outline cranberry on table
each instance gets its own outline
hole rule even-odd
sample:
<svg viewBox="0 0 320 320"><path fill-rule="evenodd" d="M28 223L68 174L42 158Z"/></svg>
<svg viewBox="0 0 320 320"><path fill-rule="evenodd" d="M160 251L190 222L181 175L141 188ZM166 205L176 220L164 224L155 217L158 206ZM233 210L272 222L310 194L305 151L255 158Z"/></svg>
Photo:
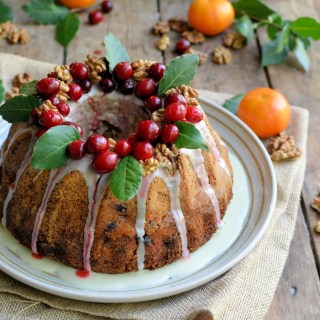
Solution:
<svg viewBox="0 0 320 320"><path fill-rule="evenodd" d="M135 93L137 97L143 99L147 98L153 94L155 89L155 83L153 79L149 78L147 78L140 80L136 85L135 89Z"/></svg>
<svg viewBox="0 0 320 320"><path fill-rule="evenodd" d="M111 91L115 90L116 86L115 82L110 78L105 78L100 81L100 86L103 92L108 93L113 92Z"/></svg>
<svg viewBox="0 0 320 320"><path fill-rule="evenodd" d="M98 173L102 174L107 173L112 171L116 168L119 159L118 156L115 152L109 151L103 151L96 156L92 162L92 166L94 170Z"/></svg>
<svg viewBox="0 0 320 320"><path fill-rule="evenodd" d="M63 124L64 125L72 126L73 127L79 132L81 138L83 135L83 129L77 124L73 122L69 121L64 121Z"/></svg>
<svg viewBox="0 0 320 320"><path fill-rule="evenodd" d="M108 0L105 0L101 2L101 8L102 12L107 13L111 12L113 8L113 4L112 2Z"/></svg>
<svg viewBox="0 0 320 320"><path fill-rule="evenodd" d="M57 126L62 124L63 120L61 116L57 111L51 110L46 110L41 113L39 120L40 125L44 128L48 129L52 127Z"/></svg>
<svg viewBox="0 0 320 320"><path fill-rule="evenodd" d="M37 139L39 139L43 134L47 132L47 129L40 129L35 133L37 134L35 134Z"/></svg>
<svg viewBox="0 0 320 320"><path fill-rule="evenodd" d="M90 136L89 136L86 143L88 152L91 154L95 154L99 153L108 149L109 145L107 139L103 136L98 134L94 134Z"/></svg>
<svg viewBox="0 0 320 320"><path fill-rule="evenodd" d="M166 95L165 102L165 106L166 106L172 103L178 103L178 102L184 105L185 106L187 106L187 102L183 95L179 93L172 93L167 96Z"/></svg>
<svg viewBox="0 0 320 320"><path fill-rule="evenodd" d="M177 139L179 134L179 130L177 126L173 124L170 124L166 125L161 128L161 137L163 142L166 143L172 143Z"/></svg>
<svg viewBox="0 0 320 320"><path fill-rule="evenodd" d="M55 96L52 96L47 99L51 102L51 103L53 106L57 106L60 102L60 99Z"/></svg>
<svg viewBox="0 0 320 320"><path fill-rule="evenodd" d="M124 157L130 154L132 148L128 140L121 139L116 142L116 144L114 150L118 155L120 157Z"/></svg>
<svg viewBox="0 0 320 320"><path fill-rule="evenodd" d="M132 79L128 79L128 80L118 83L118 89L121 93L125 95L129 95L133 93L134 91L134 81Z"/></svg>
<svg viewBox="0 0 320 320"><path fill-rule="evenodd" d="M56 106L59 112L62 116L68 116L70 112L70 108L69 105L62 101L60 102L56 105Z"/></svg>
<svg viewBox="0 0 320 320"><path fill-rule="evenodd" d="M162 108L162 102L160 97L153 95L155 96L150 96L145 102L145 107L151 111L154 111L159 109Z"/></svg>
<svg viewBox="0 0 320 320"><path fill-rule="evenodd" d="M155 63L151 65L148 72L149 76L150 77L157 81L163 78L164 72L166 68L164 64L160 63Z"/></svg>
<svg viewBox="0 0 320 320"><path fill-rule="evenodd" d="M182 54L189 49L191 45L189 41L185 39L180 39L180 40L176 42L175 49L177 53Z"/></svg>
<svg viewBox="0 0 320 320"><path fill-rule="evenodd" d="M87 79L79 81L78 80L78 84L81 88L83 93L87 93L90 92L91 88L92 88L92 84L91 80Z"/></svg>
<svg viewBox="0 0 320 320"><path fill-rule="evenodd" d="M137 134L135 133L131 133L128 137L128 139L127 139L130 145L132 146L137 140Z"/></svg>
<svg viewBox="0 0 320 320"><path fill-rule="evenodd" d="M184 119L186 115L187 111L186 107L183 104L179 103L172 103L167 106L165 110L165 116L167 120L175 122L175 121L179 121L184 120Z"/></svg>
<svg viewBox="0 0 320 320"><path fill-rule="evenodd" d="M80 99L82 95L82 89L78 84L74 83L69 85L69 89L68 94L71 100L76 101Z"/></svg>
<svg viewBox="0 0 320 320"><path fill-rule="evenodd" d="M124 81L129 79L132 76L133 72L131 65L127 62L119 62L115 67L113 71L117 79Z"/></svg>
<svg viewBox="0 0 320 320"><path fill-rule="evenodd" d="M202 110L194 106L190 106L187 108L187 112L185 117L187 121L192 123L195 124L203 120L203 114Z"/></svg>
<svg viewBox="0 0 320 320"><path fill-rule="evenodd" d="M103 19L103 13L101 11L95 10L97 11L93 11L89 13L89 22L91 25L95 25L100 23Z"/></svg>
<svg viewBox="0 0 320 320"><path fill-rule="evenodd" d="M82 80L83 80L87 79L89 75L89 71L87 66L85 65L87 64L77 62L73 62L70 66L70 71L72 75L75 79Z"/></svg>
<svg viewBox="0 0 320 320"><path fill-rule="evenodd" d="M69 154L72 159L79 160L85 157L86 153L86 144L84 140L78 139L80 140L76 140L70 143L68 149Z"/></svg>
<svg viewBox="0 0 320 320"><path fill-rule="evenodd" d="M152 157L154 153L154 149L151 143L147 141L139 141L135 143L134 144L132 148L132 153L135 159L139 161L144 161Z"/></svg>
<svg viewBox="0 0 320 320"><path fill-rule="evenodd" d="M58 80L54 78L43 78L45 79L41 79L36 85L36 92L40 94L48 97L56 95L59 91L60 87L60 84Z"/></svg>
<svg viewBox="0 0 320 320"><path fill-rule="evenodd" d="M159 134L160 130L159 126L153 121L149 120L140 121L137 127L137 135L141 138L145 140L153 141L156 140Z"/></svg>

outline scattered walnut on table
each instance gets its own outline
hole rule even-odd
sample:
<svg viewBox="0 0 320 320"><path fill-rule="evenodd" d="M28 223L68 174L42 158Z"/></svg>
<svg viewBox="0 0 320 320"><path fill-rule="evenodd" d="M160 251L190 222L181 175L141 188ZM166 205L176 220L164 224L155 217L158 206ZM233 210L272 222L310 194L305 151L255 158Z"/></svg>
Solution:
<svg viewBox="0 0 320 320"><path fill-rule="evenodd" d="M170 44L170 40L167 34L163 34L165 35L162 35L160 39L157 41L156 45L157 49L161 51L165 51L169 46Z"/></svg>
<svg viewBox="0 0 320 320"><path fill-rule="evenodd" d="M155 23L151 30L153 34L158 35L162 35L168 33L170 31L170 27L168 23L169 22L164 21L160 21Z"/></svg>
<svg viewBox="0 0 320 320"><path fill-rule="evenodd" d="M199 66L203 65L206 61L208 57L208 54L205 53L201 51L190 48L188 50L183 53L186 54L197 54L199 59Z"/></svg>
<svg viewBox="0 0 320 320"><path fill-rule="evenodd" d="M181 33L188 30L191 30L192 28L187 21L183 20L181 17L177 16L170 18L168 21L169 26L171 30Z"/></svg>
<svg viewBox="0 0 320 320"><path fill-rule="evenodd" d="M315 230L317 233L320 233L320 221L318 221L316 225Z"/></svg>
<svg viewBox="0 0 320 320"><path fill-rule="evenodd" d="M29 73L20 73L15 75L12 81L12 87L10 92L9 90L6 94L6 100L10 99L18 95L19 95L19 91L22 86L32 81L33 80Z"/></svg>
<svg viewBox="0 0 320 320"><path fill-rule="evenodd" d="M232 56L231 52L227 49L220 45L213 50L212 57L212 61L217 64L229 64L232 60Z"/></svg>
<svg viewBox="0 0 320 320"><path fill-rule="evenodd" d="M226 47L230 47L237 50L240 49L244 47L246 43L246 38L236 31L230 31L230 32L226 34L223 40L224 44Z"/></svg>
<svg viewBox="0 0 320 320"><path fill-rule="evenodd" d="M313 201L311 205L311 207L319 213L320 213L320 192L319 195L313 199Z"/></svg>
<svg viewBox="0 0 320 320"><path fill-rule="evenodd" d="M190 30L192 31L185 31L182 33L182 37L188 40L190 43L195 44L201 43L205 41L206 39L203 33L199 32L195 30Z"/></svg>
<svg viewBox="0 0 320 320"><path fill-rule="evenodd" d="M30 38L29 34L27 33L26 29L22 28L23 29L15 29L10 32L7 37L9 43L14 44L25 44L29 42Z"/></svg>

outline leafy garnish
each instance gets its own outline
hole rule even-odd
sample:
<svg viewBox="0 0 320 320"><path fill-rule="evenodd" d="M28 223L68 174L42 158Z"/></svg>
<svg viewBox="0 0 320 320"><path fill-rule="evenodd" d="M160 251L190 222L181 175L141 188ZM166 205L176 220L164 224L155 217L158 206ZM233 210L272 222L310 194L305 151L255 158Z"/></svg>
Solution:
<svg viewBox="0 0 320 320"><path fill-rule="evenodd" d="M25 12L36 22L43 24L55 24L61 20L65 19L68 14L69 14L69 10L65 7L61 6L55 4L54 0L33 0L27 4L22 7Z"/></svg>
<svg viewBox="0 0 320 320"><path fill-rule="evenodd" d="M25 84L20 88L19 93L23 95L32 95L36 93L36 85L38 81L39 80L35 80Z"/></svg>
<svg viewBox="0 0 320 320"><path fill-rule="evenodd" d="M5 95L5 89L3 85L3 81L1 79L0 82L0 105L1 103L4 99Z"/></svg>
<svg viewBox="0 0 320 320"><path fill-rule="evenodd" d="M266 19L271 15L275 12L274 11L262 3L258 0L241 0L236 2L232 3L237 15L247 15L253 20L257 21L261 19Z"/></svg>
<svg viewBox="0 0 320 320"><path fill-rule="evenodd" d="M308 17L302 17L297 19L291 23L291 30L298 34L300 36L306 38L311 38L314 40L319 40L320 38L320 23L315 20L315 19Z"/></svg>
<svg viewBox="0 0 320 320"><path fill-rule="evenodd" d="M8 21L12 21L13 19L12 9L0 0L0 23L2 23Z"/></svg>
<svg viewBox="0 0 320 320"><path fill-rule="evenodd" d="M232 97L233 98L228 99L224 102L223 107L225 108L229 111L234 114L237 114L238 108L240 103L245 95L246 94L241 94L237 95Z"/></svg>
<svg viewBox="0 0 320 320"><path fill-rule="evenodd" d="M121 43L113 34L109 32L105 37L104 41L106 52L106 58L109 64L109 68L110 72L112 72L115 66L120 62L129 62L129 58L125 48Z"/></svg>
<svg viewBox="0 0 320 320"><path fill-rule="evenodd" d="M57 42L63 46L65 50L66 50L70 43L72 41L76 34L79 28L80 24L80 20L77 14L73 13L71 13L64 19L59 22L58 22L56 30L56 38Z"/></svg>
<svg viewBox="0 0 320 320"><path fill-rule="evenodd" d="M115 197L121 200L126 201L130 199L137 194L142 180L142 169L137 160L132 156L128 156L121 159L118 164L115 170L111 173L110 186L112 192Z"/></svg>
<svg viewBox="0 0 320 320"><path fill-rule="evenodd" d="M48 170L55 169L61 167L66 164L69 158L67 151L68 146L71 142L80 138L80 135L78 130L71 126L61 125L62 126L57 126L50 129L38 139L35 145L33 155L31 162L32 167L42 170Z"/></svg>
<svg viewBox="0 0 320 320"><path fill-rule="evenodd" d="M299 63L306 72L309 71L310 65L309 58L306 51L305 47L301 39L297 38L294 50L294 53Z"/></svg>
<svg viewBox="0 0 320 320"><path fill-rule="evenodd" d="M186 122L177 122L174 124L178 127L179 131L179 134L177 139L174 143L175 145L178 149L182 148L191 149L198 149L200 148L209 151L209 149L200 132L193 124Z"/></svg>
<svg viewBox="0 0 320 320"><path fill-rule="evenodd" d="M6 101L0 108L0 114L3 118L5 120L11 123L24 122L28 121L30 113L35 107L37 107L42 103L38 99L32 96L16 96Z"/></svg>
<svg viewBox="0 0 320 320"><path fill-rule="evenodd" d="M237 20L235 27L236 31L240 33L241 35L245 37L248 42L252 39L254 35L254 31L253 24L249 17L247 16L242 16L241 18Z"/></svg>
<svg viewBox="0 0 320 320"><path fill-rule="evenodd" d="M278 36L275 40L268 42L263 45L262 52L262 66L277 64L281 62L286 58L288 54L288 50L286 47L280 52L278 52L279 44L279 38Z"/></svg>
<svg viewBox="0 0 320 320"><path fill-rule="evenodd" d="M185 54L174 59L170 61L166 68L163 78L160 80L158 94L162 95L168 90L179 86L183 84L188 86L196 74L198 68L198 64L199 60L198 55L192 54Z"/></svg>

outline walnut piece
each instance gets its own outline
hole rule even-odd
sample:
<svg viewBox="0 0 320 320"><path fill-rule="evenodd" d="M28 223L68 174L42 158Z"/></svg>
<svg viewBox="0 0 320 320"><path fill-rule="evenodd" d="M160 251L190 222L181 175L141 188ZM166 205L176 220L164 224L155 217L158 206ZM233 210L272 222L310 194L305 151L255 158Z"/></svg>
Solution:
<svg viewBox="0 0 320 320"><path fill-rule="evenodd" d="M44 101L41 105L36 108L35 109L38 115L39 117L43 111L48 110L56 110L58 109L54 106L52 104L50 100L45 100L47 101Z"/></svg>
<svg viewBox="0 0 320 320"><path fill-rule="evenodd" d="M224 38L223 40L224 44L226 47L230 47L237 50L243 48L246 44L246 38L236 31L232 31L228 33L227 33Z"/></svg>
<svg viewBox="0 0 320 320"><path fill-rule="evenodd" d="M318 221L316 225L315 230L317 233L320 233L320 221Z"/></svg>
<svg viewBox="0 0 320 320"><path fill-rule="evenodd" d="M148 77L148 71L151 65L155 63L155 61L149 60L137 60L133 62L132 61L131 66L133 70L133 78L138 81Z"/></svg>
<svg viewBox="0 0 320 320"><path fill-rule="evenodd" d="M214 49L214 50L212 54L212 61L217 64L228 64L232 61L232 57L231 52L227 49L220 45Z"/></svg>
<svg viewBox="0 0 320 320"><path fill-rule="evenodd" d="M19 88L17 87L12 87L11 91L8 91L5 96L6 100L10 99L18 95L19 95Z"/></svg>
<svg viewBox="0 0 320 320"><path fill-rule="evenodd" d="M164 114L164 109L159 109L155 111L151 114L151 120L160 125L161 126L169 123Z"/></svg>
<svg viewBox="0 0 320 320"><path fill-rule="evenodd" d="M0 24L0 39L2 39L7 38L10 33L16 29L16 25L9 21L1 23Z"/></svg>
<svg viewBox="0 0 320 320"><path fill-rule="evenodd" d="M54 72L56 73L58 78L63 81L69 84L71 83L73 79L71 74L70 69L68 65L59 65L54 68Z"/></svg>
<svg viewBox="0 0 320 320"><path fill-rule="evenodd" d="M89 70L89 75L92 81L96 83L100 81L102 79L100 75L102 73L107 71L107 66L106 62L103 58L99 58L95 56L89 55L87 55L87 59L85 62Z"/></svg>
<svg viewBox="0 0 320 320"><path fill-rule="evenodd" d="M56 97L62 101L66 102L69 98L68 94L67 94L69 90L69 86L63 81L59 80L60 86L59 91L56 96Z"/></svg>
<svg viewBox="0 0 320 320"><path fill-rule="evenodd" d="M319 213L320 213L320 193L318 196L314 198L312 203L311 206L311 207Z"/></svg>
<svg viewBox="0 0 320 320"><path fill-rule="evenodd" d="M116 141L112 138L107 138L109 147L110 150L113 151L115 147L116 143Z"/></svg>
<svg viewBox="0 0 320 320"><path fill-rule="evenodd" d="M293 137L285 134L281 134L277 136L270 139L267 146L268 153L270 154L273 161L292 160L299 158L301 155L301 150L296 146L295 141Z"/></svg>
<svg viewBox="0 0 320 320"><path fill-rule="evenodd" d="M156 35L162 35L168 33L170 31L170 27L168 23L169 22L164 21L160 21L156 23L155 24L152 28L152 33Z"/></svg>
<svg viewBox="0 0 320 320"><path fill-rule="evenodd" d="M160 39L156 42L156 46L158 50L163 51L164 51L169 47L170 43L170 39L167 34L163 34L165 35L162 35Z"/></svg>
<svg viewBox="0 0 320 320"><path fill-rule="evenodd" d="M197 54L199 59L199 66L203 65L206 61L208 57L208 54L205 53L201 51L190 48L183 53L185 54Z"/></svg>
<svg viewBox="0 0 320 320"><path fill-rule="evenodd" d="M206 38L205 38L204 34L195 30L191 30L193 31L185 31L182 33L182 37L183 37L189 41L190 43L195 44L201 43L205 41Z"/></svg>
<svg viewBox="0 0 320 320"><path fill-rule="evenodd" d="M174 175L177 169L176 157L174 154L166 144L160 144L160 143L156 145L154 155L155 159L156 159L160 162L160 167L166 168L171 175Z"/></svg>
<svg viewBox="0 0 320 320"><path fill-rule="evenodd" d="M26 29L22 28L23 29L15 29L9 32L8 36L7 37L8 41L12 44L25 44L29 42L30 38L29 34L27 33Z"/></svg>
<svg viewBox="0 0 320 320"><path fill-rule="evenodd" d="M195 89L189 86L183 85L182 85L179 87L173 88L165 92L166 95L168 95L172 93L179 93L183 95L189 105L193 105L195 106L199 105L199 103L197 99L199 96L199 92Z"/></svg>
<svg viewBox="0 0 320 320"><path fill-rule="evenodd" d="M144 162L140 160L139 163L141 164L142 168L142 172L143 176L147 176L154 172L156 170L160 167L160 164L158 160L154 158L150 158L145 161Z"/></svg>
<svg viewBox="0 0 320 320"><path fill-rule="evenodd" d="M21 73L16 75L15 75L12 81L12 87L18 87L19 89L24 85L32 81L32 78L30 74L26 73Z"/></svg>
<svg viewBox="0 0 320 320"><path fill-rule="evenodd" d="M184 20L180 17L179 16L175 16L175 17L170 18L168 22L170 29L177 32L181 33L185 31L190 30L192 29L188 22Z"/></svg>

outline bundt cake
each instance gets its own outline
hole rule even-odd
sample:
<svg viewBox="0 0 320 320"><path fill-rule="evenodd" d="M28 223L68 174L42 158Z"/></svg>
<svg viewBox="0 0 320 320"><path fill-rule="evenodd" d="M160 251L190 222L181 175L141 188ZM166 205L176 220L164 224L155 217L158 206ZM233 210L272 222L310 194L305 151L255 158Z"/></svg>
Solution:
<svg viewBox="0 0 320 320"><path fill-rule="evenodd" d="M66 265L82 271L114 274L147 269L155 269L183 258L207 242L220 225L232 196L233 175L226 147L218 133L210 126L197 100L198 92L189 86L189 75L196 72L197 56L187 55L174 59L166 68L163 64L144 60L128 63L126 59L115 61L109 58L107 46L107 58L89 57L85 63L73 63L69 66L58 66L44 79L30 83L20 91L21 95L8 100L0 108L0 113L6 121L13 123L8 137L1 150L1 178L0 200L2 224L24 245L31 248L34 258L51 257ZM188 67L188 75L183 73L183 65Z"/></svg>

